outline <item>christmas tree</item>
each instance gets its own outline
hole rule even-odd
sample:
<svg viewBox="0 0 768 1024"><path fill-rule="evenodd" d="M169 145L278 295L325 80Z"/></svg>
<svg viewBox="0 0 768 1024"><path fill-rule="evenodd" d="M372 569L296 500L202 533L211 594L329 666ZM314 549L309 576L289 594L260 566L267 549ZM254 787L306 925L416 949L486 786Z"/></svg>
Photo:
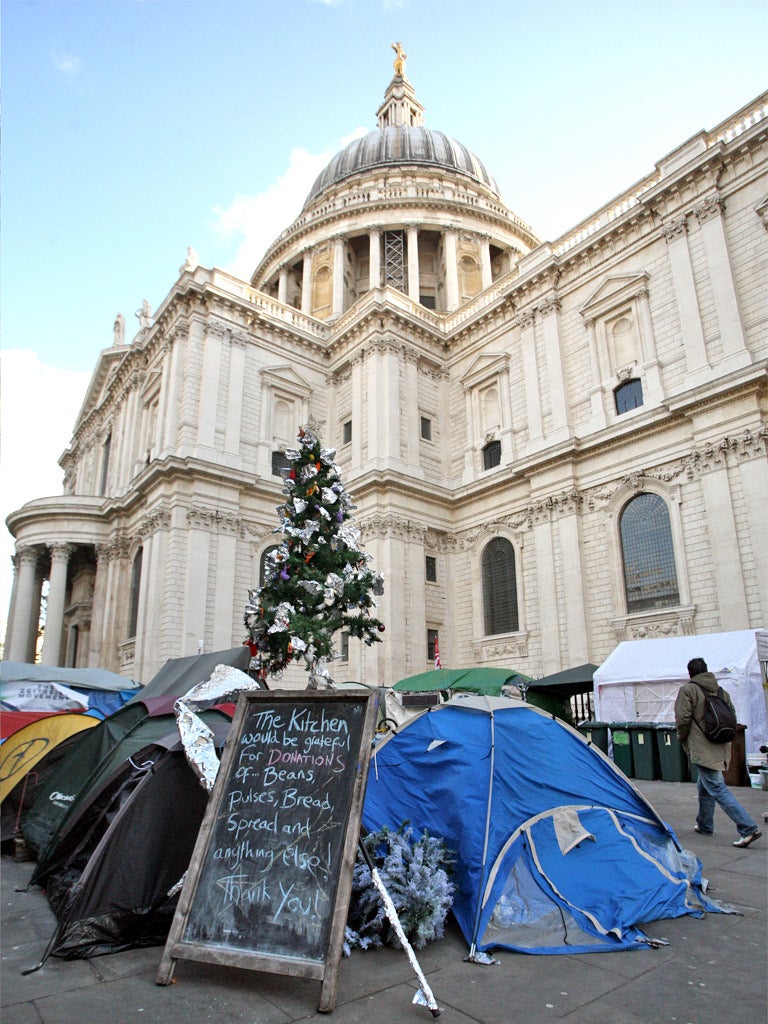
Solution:
<svg viewBox="0 0 768 1024"><path fill-rule="evenodd" d="M310 426L299 430L298 448L285 451L291 466L283 471L285 502L277 510L282 522L274 531L283 534L282 543L267 555L263 586L250 590L244 616L252 658L251 667L262 679L282 672L292 661L303 661L310 674L309 686L334 685L326 664L334 656L333 635L342 628L369 645L380 640L385 627L371 612L377 606L373 595L383 593L383 580L371 567L371 557L359 550L359 531L349 524L353 501L343 485L335 461L335 449L322 449L319 437Z"/></svg>

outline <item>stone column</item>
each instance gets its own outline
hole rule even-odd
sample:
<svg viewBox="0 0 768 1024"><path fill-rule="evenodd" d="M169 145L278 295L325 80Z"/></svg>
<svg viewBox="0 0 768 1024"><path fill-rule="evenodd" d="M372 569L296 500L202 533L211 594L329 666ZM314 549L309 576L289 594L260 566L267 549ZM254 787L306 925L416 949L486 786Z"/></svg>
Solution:
<svg viewBox="0 0 768 1024"><path fill-rule="evenodd" d="M542 320L542 327L546 356L546 365L550 399L553 435L551 441L565 440L571 433L570 425L569 404L562 361L558 324L559 300L553 296L541 302L538 307Z"/></svg>
<svg viewBox="0 0 768 1024"><path fill-rule="evenodd" d="M555 586L539 586L538 591L538 620L545 632L542 647L542 669L545 676L559 670L560 630L557 595ZM553 526L548 512L543 511L533 524L533 532L537 575L539 580L552 580L556 578L554 553ZM529 622L532 616L528 615Z"/></svg>
<svg viewBox="0 0 768 1024"><path fill-rule="evenodd" d="M69 544L56 543L49 546L51 557L50 584L47 605L46 618L41 656L41 664L49 666L60 666L64 612L66 600L67 570L70 557L76 548Z"/></svg>
<svg viewBox="0 0 768 1024"><path fill-rule="evenodd" d="M197 442L200 447L210 450L215 448L215 439L219 388L218 384L221 372L222 340L218 330L209 324L205 336L201 379L202 385L198 399L198 431Z"/></svg>
<svg viewBox="0 0 768 1024"><path fill-rule="evenodd" d="M709 368L689 249L687 242L687 220L683 216L662 226L662 233L667 240L670 265L677 304L683 346L689 373L703 375Z"/></svg>
<svg viewBox="0 0 768 1024"><path fill-rule="evenodd" d="M177 439L179 390L179 366L182 358L181 349L184 338L184 333L180 329L173 338L168 339L163 359L161 383L158 404L158 441L160 454L175 448Z"/></svg>
<svg viewBox="0 0 768 1024"><path fill-rule="evenodd" d="M663 401L663 390L659 364L650 312L649 296L647 289L638 293L637 300L638 319L643 357L643 366L647 396L647 404L655 405Z"/></svg>
<svg viewBox="0 0 768 1024"><path fill-rule="evenodd" d="M18 577L19 557L15 553L11 558L12 568L12 583L11 594L7 618L7 622L3 648L4 654L3 660L10 660L9 650L11 650L13 641L12 629L15 612L16 600L18 589Z"/></svg>
<svg viewBox="0 0 768 1024"><path fill-rule="evenodd" d="M724 204L718 194L713 194L693 211L699 223L706 253L710 279L720 333L723 359L729 369L737 369L750 363L750 355L746 344L725 231L723 215Z"/></svg>
<svg viewBox="0 0 768 1024"><path fill-rule="evenodd" d="M408 272L408 294L412 301L418 303L420 299L419 252L418 247L418 228L412 225L407 227L407 250Z"/></svg>
<svg viewBox="0 0 768 1024"><path fill-rule="evenodd" d="M479 421L476 412L476 398L474 389L470 388L465 385L463 389L465 401L465 414L467 426L467 443L464 450L464 468L462 476L462 483L467 484L473 481L477 473L476 459L477 455L477 448L475 443L476 425Z"/></svg>
<svg viewBox="0 0 768 1024"><path fill-rule="evenodd" d="M138 436L139 415L138 411L141 382L138 373L133 373L130 379L128 392L123 410L121 430L123 443L119 468L118 493L124 493L128 488L134 474ZM146 450L138 451L138 457L143 464L146 457ZM147 448L152 447L152 439L147 436Z"/></svg>
<svg viewBox="0 0 768 1024"><path fill-rule="evenodd" d="M590 431L596 431L602 429L606 426L606 419L603 399L604 395L602 382L604 378L601 366L597 341L595 323L591 319L584 322L587 333L590 367L590 377L591 381L589 391L591 414L589 424Z"/></svg>
<svg viewBox="0 0 768 1024"><path fill-rule="evenodd" d="M414 399L405 403L405 438L406 462L413 472L417 472L420 465L421 428L420 419L420 412L418 401L414 398L419 394L418 368L419 360L418 353L410 349L405 349L404 354L405 393Z"/></svg>
<svg viewBox="0 0 768 1024"><path fill-rule="evenodd" d="M182 635L179 639L183 656L196 654L206 646L206 604L205 595L209 593L209 572L211 552L211 538L208 530L194 526L187 531L186 579L179 582L179 590L184 584L184 604L182 628Z"/></svg>
<svg viewBox="0 0 768 1024"><path fill-rule="evenodd" d="M480 242L481 276L481 284L483 291L492 285L492 270L490 252L490 237L484 236Z"/></svg>
<svg viewBox="0 0 768 1024"><path fill-rule="evenodd" d="M369 289L373 290L381 287L381 231L378 229L372 229L369 233Z"/></svg>
<svg viewBox="0 0 768 1024"><path fill-rule="evenodd" d="M590 653L588 642L589 632L585 602L585 574L582 556L584 549L579 511L580 496L573 492L563 503L561 515L557 522L562 563L563 598L566 639L569 658L576 664L588 662Z"/></svg>
<svg viewBox="0 0 768 1024"><path fill-rule="evenodd" d="M312 252L308 249L303 252L302 283L301 306L301 312L307 315L311 315L312 303Z"/></svg>
<svg viewBox="0 0 768 1024"><path fill-rule="evenodd" d="M27 662L33 661L40 615L41 578L38 572L39 550L36 546L20 548L17 554L17 579L15 585L15 596L12 619L9 626L12 642L6 647L5 658L10 661Z"/></svg>
<svg viewBox="0 0 768 1024"><path fill-rule="evenodd" d="M744 572L738 542L738 530L734 515L734 507L727 467L723 465L719 468L702 472L701 481L705 515L703 521L708 524L712 559L710 567L715 583L714 592L720 596L720 615L719 628L724 631L743 630L749 627L749 611L744 582Z"/></svg>
<svg viewBox="0 0 768 1024"><path fill-rule="evenodd" d="M340 317L344 311L344 293L345 289L344 274L345 267L344 263L345 241L343 236L337 235L334 239L334 258L332 304L332 316L336 318Z"/></svg>
<svg viewBox="0 0 768 1024"><path fill-rule="evenodd" d="M97 584L102 576L101 586L103 597L99 619L100 623L98 632L92 628L91 641L92 657L99 659L97 663L111 671L119 672L118 647L124 637L126 609L126 597L130 589L130 577L126 566L128 543L123 537L114 539L99 549L99 568L97 574Z"/></svg>
<svg viewBox="0 0 768 1024"><path fill-rule="evenodd" d="M228 383L224 448L225 454L236 457L240 456L240 447L245 379L245 363L247 339L244 335L236 334L230 341L229 379Z"/></svg>
<svg viewBox="0 0 768 1024"><path fill-rule="evenodd" d="M357 472L363 467L363 436L362 421L364 405L363 401L365 373L365 353L359 353L352 363L351 374L351 404L352 438L350 460L350 471Z"/></svg>
<svg viewBox="0 0 768 1024"><path fill-rule="evenodd" d="M541 440L543 431L536 350L535 327L535 314L534 310L528 310L520 315L516 320L521 330L521 337L520 341L523 361L525 396L528 424L529 444L536 443Z"/></svg>
<svg viewBox="0 0 768 1024"><path fill-rule="evenodd" d="M203 365L206 339L206 322L195 314L190 322L183 350L179 352L177 375L179 383L179 399L177 405L179 412L175 453L182 456L195 456L198 442L200 396L201 385L199 367Z"/></svg>
<svg viewBox="0 0 768 1024"><path fill-rule="evenodd" d="M400 448L399 428L400 418L400 347L390 338L384 337L373 342L366 363L367 415L367 463L369 468L382 470L391 465L393 458L399 462Z"/></svg>
<svg viewBox="0 0 768 1024"><path fill-rule="evenodd" d="M757 436L749 434L742 441L744 456L751 452L751 456L739 461L739 475L744 498L743 507L745 511L751 552L755 563L754 577L759 597L758 607L762 608L763 622L768 614L768 544L766 544L765 511L768 506L768 476L765 465L765 446L768 441L768 436L764 436L762 446Z"/></svg>
<svg viewBox="0 0 768 1024"><path fill-rule="evenodd" d="M216 595L234 595L236 591L236 582L240 551L238 538L234 530L227 532L220 530L217 537L215 568L215 582L212 593ZM233 643L233 629L235 625L232 602L218 598L214 602L211 644L213 650L221 650L231 647Z"/></svg>
<svg viewBox="0 0 768 1024"><path fill-rule="evenodd" d="M287 304L288 284L288 270L287 266L282 266L279 271L278 286L278 301L283 304Z"/></svg>
<svg viewBox="0 0 768 1024"><path fill-rule="evenodd" d="M458 308L459 302L458 268L457 263L457 230L449 228L444 231L443 238L443 243L445 270L445 284L446 310L451 311Z"/></svg>
<svg viewBox="0 0 768 1024"><path fill-rule="evenodd" d="M141 570L139 580L139 587L136 629L133 639L133 659L132 678L141 679L147 658L147 653L157 646L158 636L162 631L165 602L157 596L165 580L165 576L161 569L162 563L156 557L156 536L148 534L141 536ZM131 577L133 572L133 562L131 568Z"/></svg>
<svg viewBox="0 0 768 1024"><path fill-rule="evenodd" d="M107 597L108 569L107 549L104 545L100 544L94 546L96 568L91 609L91 621L87 641L87 652L84 662L84 666L105 667L109 664L107 652L104 648L102 635Z"/></svg>

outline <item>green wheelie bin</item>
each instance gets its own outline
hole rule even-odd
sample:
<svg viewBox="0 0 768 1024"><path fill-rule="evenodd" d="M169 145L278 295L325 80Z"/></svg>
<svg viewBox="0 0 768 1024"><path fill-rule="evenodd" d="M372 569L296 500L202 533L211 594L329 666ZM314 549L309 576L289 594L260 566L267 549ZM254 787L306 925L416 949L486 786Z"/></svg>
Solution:
<svg viewBox="0 0 768 1024"><path fill-rule="evenodd" d="M678 738L676 728L673 723L656 723L656 740L662 781L677 782L688 782L690 778L689 759Z"/></svg>
<svg viewBox="0 0 768 1024"><path fill-rule="evenodd" d="M609 752L609 724L597 721L586 721L578 724L578 731L583 734L587 741L598 748L607 755Z"/></svg>
<svg viewBox="0 0 768 1024"><path fill-rule="evenodd" d="M655 723L649 722L633 722L628 724L634 767L634 777L643 780L657 780L661 778L659 755L656 740L656 732Z"/></svg>
<svg viewBox="0 0 768 1024"><path fill-rule="evenodd" d="M610 723L610 730L612 745L612 754L614 762L619 769L629 778L634 776L633 754L628 723Z"/></svg>

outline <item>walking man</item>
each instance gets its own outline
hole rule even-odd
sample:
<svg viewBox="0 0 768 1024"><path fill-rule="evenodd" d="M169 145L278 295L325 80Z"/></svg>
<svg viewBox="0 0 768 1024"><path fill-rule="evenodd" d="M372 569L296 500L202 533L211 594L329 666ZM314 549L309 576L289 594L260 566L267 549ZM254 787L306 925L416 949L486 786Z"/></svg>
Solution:
<svg viewBox="0 0 768 1024"><path fill-rule="evenodd" d="M702 835L712 835L714 831L714 814L716 802L736 825L740 837L732 845L745 849L762 836L756 823L733 795L724 782L723 772L728 766L731 754L731 743L712 743L704 734L705 691L716 696L718 685L715 675L707 670L707 663L701 658L693 658L687 666L690 679L679 690L675 704L675 718L678 738L698 771L698 813L694 829ZM733 709L732 700L725 690L720 690L726 702Z"/></svg>
<svg viewBox="0 0 768 1024"><path fill-rule="evenodd" d="M675 721L678 738L698 772L698 812L693 829L703 836L712 836L715 830L715 803L719 804L738 829L738 838L733 845L742 849L751 845L763 835L755 822L731 793L722 776L731 758L731 743L714 743L706 737L702 724L705 713L705 693L718 694L718 682L713 673L707 671L707 664L702 657L693 657L688 664L689 681L681 686L675 701ZM724 689L720 691L732 711L734 706L730 696Z"/></svg>

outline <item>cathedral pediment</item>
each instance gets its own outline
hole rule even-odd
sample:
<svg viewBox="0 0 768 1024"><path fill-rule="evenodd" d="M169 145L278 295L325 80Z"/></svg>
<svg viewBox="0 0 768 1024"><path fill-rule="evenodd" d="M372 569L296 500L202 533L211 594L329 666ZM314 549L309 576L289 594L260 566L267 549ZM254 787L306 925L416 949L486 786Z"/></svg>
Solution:
<svg viewBox="0 0 768 1024"><path fill-rule="evenodd" d="M495 376L503 370L507 369L509 362L509 355L505 353L488 353L477 358L469 367L465 374L461 378L461 382L464 388L471 388L486 380Z"/></svg>
<svg viewBox="0 0 768 1024"><path fill-rule="evenodd" d="M119 366L125 355L125 350L117 351L110 349L101 353L89 385L75 425L75 431L94 411L100 407L108 395Z"/></svg>
<svg viewBox="0 0 768 1024"><path fill-rule="evenodd" d="M292 365L284 364L279 366L267 367L261 370L261 375L265 385L275 388L287 389L290 393L309 393L313 390L308 380L298 373Z"/></svg>
<svg viewBox="0 0 768 1024"><path fill-rule="evenodd" d="M632 274L609 276L578 311L586 319L593 319L605 315L621 304L635 298L640 294L647 291L649 276L646 272Z"/></svg>

